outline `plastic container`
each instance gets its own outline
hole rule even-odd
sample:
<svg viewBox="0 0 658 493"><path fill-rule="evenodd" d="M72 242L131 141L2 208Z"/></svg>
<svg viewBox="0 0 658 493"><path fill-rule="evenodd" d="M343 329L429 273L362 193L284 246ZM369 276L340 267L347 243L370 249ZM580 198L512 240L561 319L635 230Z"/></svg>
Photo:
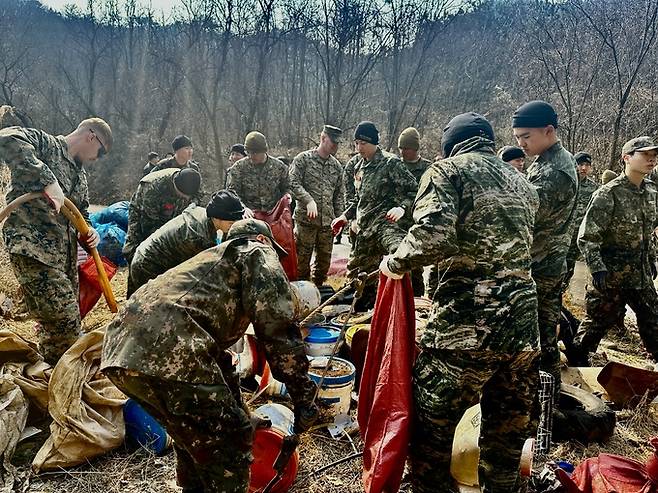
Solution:
<svg viewBox="0 0 658 493"><path fill-rule="evenodd" d="M321 313L316 313L313 317L304 324L302 325L309 328L313 326L320 325L327 325L326 316Z"/></svg>
<svg viewBox="0 0 658 493"><path fill-rule="evenodd" d="M133 399L128 399L123 408L126 432L126 439L129 444L136 446L141 446L150 450L159 455L166 451L172 445L172 441L160 423L155 420L147 411Z"/></svg>
<svg viewBox="0 0 658 493"><path fill-rule="evenodd" d="M254 459L250 468L251 475L249 489L249 493L261 492L276 475L273 466L281 450L285 434L277 428L269 428L259 429L255 431L252 452ZM288 491L294 482L298 471L299 463L299 455L297 450L295 450L285 468L281 477L273 486L270 490L271 493L284 493Z"/></svg>
<svg viewBox="0 0 658 493"><path fill-rule="evenodd" d="M273 423L271 427L281 431L284 435L291 436L294 434L294 412L287 407L283 405L275 403L268 403L257 408L253 413L264 419L269 419Z"/></svg>
<svg viewBox="0 0 658 493"><path fill-rule="evenodd" d="M333 358L332 365L324 379L318 395L319 399L329 406L329 412L332 416L349 413L351 398L351 394L354 387L356 369L354 365L350 362L341 358ZM309 377L318 384L320 383L328 358L324 357L317 357L311 359L309 371Z"/></svg>
<svg viewBox="0 0 658 493"><path fill-rule="evenodd" d="M309 281L295 281L290 283L293 297L294 313L296 320L301 320L309 313L320 305L321 296L319 291L315 284Z"/></svg>
<svg viewBox="0 0 658 493"><path fill-rule="evenodd" d="M347 329L345 335L345 339L346 345L350 348L352 348L352 341L355 334L360 331L370 331L370 324L357 324L352 326Z"/></svg>
<svg viewBox="0 0 658 493"><path fill-rule="evenodd" d="M340 331L330 326L311 326L309 329L308 336L304 338L306 354L313 357L331 356L333 349L340 334Z"/></svg>

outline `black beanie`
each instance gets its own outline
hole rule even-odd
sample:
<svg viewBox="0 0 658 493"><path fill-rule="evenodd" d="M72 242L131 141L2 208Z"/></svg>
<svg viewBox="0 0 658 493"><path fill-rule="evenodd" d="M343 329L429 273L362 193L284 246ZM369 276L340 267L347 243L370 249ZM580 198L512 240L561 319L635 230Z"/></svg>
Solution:
<svg viewBox="0 0 658 493"><path fill-rule="evenodd" d="M374 123L367 121L363 121L357 125L354 134L354 140L361 140L375 145L379 144L379 133Z"/></svg>
<svg viewBox="0 0 658 493"><path fill-rule="evenodd" d="M449 157L454 147L458 144L472 137L481 136L493 141L495 139L493 129L487 119L481 115L473 112L458 115L452 119L444 129L442 139L442 150L444 159Z"/></svg>
<svg viewBox="0 0 658 493"><path fill-rule="evenodd" d="M206 208L207 215L211 218L215 218L224 220L235 221L242 219L244 212L244 207L237 195L231 191L225 190L219 190L213 194Z"/></svg>
<svg viewBox="0 0 658 493"><path fill-rule="evenodd" d="M539 128L551 125L556 128L558 127L558 117L553 107L548 103L544 101L536 100L524 104L517 109L513 115L512 128Z"/></svg>
<svg viewBox="0 0 658 493"><path fill-rule="evenodd" d="M148 153L148 160L149 160L160 157L159 156L158 153L152 151Z"/></svg>
<svg viewBox="0 0 658 493"><path fill-rule="evenodd" d="M194 196L199 192L201 181L201 176L199 172L191 168L187 168L179 171L175 174L173 179L177 190L187 196Z"/></svg>
<svg viewBox="0 0 658 493"><path fill-rule="evenodd" d="M190 138L184 135L177 135L173 140L171 144L174 151L174 152L182 148L187 147L192 147L192 142Z"/></svg>
<svg viewBox="0 0 658 493"><path fill-rule="evenodd" d="M525 158L525 154L523 150L519 147L515 146L506 146L500 150L500 157L504 162L508 162L512 160L521 158Z"/></svg>
<svg viewBox="0 0 658 493"><path fill-rule="evenodd" d="M577 153L573 156L577 164L581 163L586 162L591 164L592 160L591 155L586 152L582 151Z"/></svg>
<svg viewBox="0 0 658 493"><path fill-rule="evenodd" d="M246 152L245 147L243 144L239 143L235 144L231 147L231 153L234 152L238 153L246 157Z"/></svg>

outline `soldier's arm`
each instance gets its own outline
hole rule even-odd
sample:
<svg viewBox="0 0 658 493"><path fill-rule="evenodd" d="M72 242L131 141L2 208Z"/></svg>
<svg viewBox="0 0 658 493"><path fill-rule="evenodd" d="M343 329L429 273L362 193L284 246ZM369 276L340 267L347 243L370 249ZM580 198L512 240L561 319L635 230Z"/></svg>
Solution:
<svg viewBox="0 0 658 493"><path fill-rule="evenodd" d="M343 182L345 190L344 201L344 208L347 208L353 199L356 192L354 184L354 158L351 158L346 165L343 171Z"/></svg>
<svg viewBox="0 0 658 493"><path fill-rule="evenodd" d="M599 190L593 194L578 232L577 243L579 248L583 255L591 273L603 271L607 271L607 267L603 261L601 253L601 245L604 237L607 233L610 225L614 208L614 203L611 196L604 190Z"/></svg>
<svg viewBox="0 0 658 493"><path fill-rule="evenodd" d="M241 186L240 172L238 167L236 163L227 170L226 181L225 188L235 193L243 201Z"/></svg>
<svg viewBox="0 0 658 493"><path fill-rule="evenodd" d="M295 405L309 404L315 392L315 385L308 377L308 362L299 328L293 321L294 314L291 288L275 252L270 248L254 248L249 252L244 264L242 280L242 305L253 325L257 338L263 345L273 376L286 385Z"/></svg>
<svg viewBox="0 0 658 493"><path fill-rule="evenodd" d="M421 266L433 264L457 253L456 226L458 218L458 206L460 193L457 174L451 172L448 165L443 165L425 173L421 181L417 197L413 207L413 214L414 224L411 228L389 260L388 267L392 272L400 274Z"/></svg>
<svg viewBox="0 0 658 493"><path fill-rule="evenodd" d="M338 181L335 186L333 196L333 207L335 215L338 216L342 214L345 208L345 185L343 173L341 172L338 176Z"/></svg>
<svg viewBox="0 0 658 493"><path fill-rule="evenodd" d="M399 206L404 208L408 214L414 203L419 186L415 178L407 168L402 161L395 160L396 166L389 166L388 168L392 175L392 182L396 184L401 203L393 205Z"/></svg>
<svg viewBox="0 0 658 493"><path fill-rule="evenodd" d="M127 261L131 262L134 253L140 242L140 238L142 238L141 218L143 212L141 208L142 194L142 189L140 184L132 197L129 208L129 213L128 226L125 243L122 252Z"/></svg>
<svg viewBox="0 0 658 493"><path fill-rule="evenodd" d="M289 169L286 167L281 174L279 186L280 188L280 195L279 199L292 190L291 189L289 178ZM282 163L284 166L286 164Z"/></svg>
<svg viewBox="0 0 658 493"><path fill-rule="evenodd" d="M289 172L289 185L292 196L303 205L305 206L313 200L313 198L306 190L303 185L304 176L307 162L302 154L298 154L293 160Z"/></svg>
<svg viewBox="0 0 658 493"><path fill-rule="evenodd" d="M56 178L48 165L39 158L37 149L40 145L40 137L38 132L25 130L13 132L6 131L0 134L0 161L4 161L11 170L12 183L20 184L20 188L26 191L41 191L48 185L56 182Z"/></svg>

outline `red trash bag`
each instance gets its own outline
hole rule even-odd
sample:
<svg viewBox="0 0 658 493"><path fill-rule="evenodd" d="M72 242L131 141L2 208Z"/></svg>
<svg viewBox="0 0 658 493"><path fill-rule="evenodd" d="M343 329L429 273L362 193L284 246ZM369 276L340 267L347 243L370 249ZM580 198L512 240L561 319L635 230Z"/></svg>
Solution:
<svg viewBox="0 0 658 493"><path fill-rule="evenodd" d="M290 281L297 281L297 257L291 208L291 198L288 193L280 199L272 210L267 212L263 211L254 211L254 217L269 224L275 239L288 253L286 257L281 259L282 266Z"/></svg>
<svg viewBox="0 0 658 493"><path fill-rule="evenodd" d="M98 273L92 256L89 256L87 260L82 263L78 266L79 282L79 302L81 318L84 318L89 311L91 311L102 295L102 289L98 280ZM107 274L108 280L112 279L118 270L117 266L105 257L101 256L101 259Z"/></svg>
<svg viewBox="0 0 658 493"><path fill-rule="evenodd" d="M399 490L409 446L413 408L412 385L412 369L415 357L415 310L412 283L407 273L402 280L395 281L380 274L379 285L360 386L358 410L358 421L364 445L363 460L364 471L362 476L366 493L394 492Z"/></svg>
<svg viewBox="0 0 658 493"><path fill-rule="evenodd" d="M568 493L658 493L658 437L652 437L650 443L654 449L654 453L645 464L629 458L610 454L601 454L597 457L587 459L576 467L570 478L564 470L557 469L558 477Z"/></svg>

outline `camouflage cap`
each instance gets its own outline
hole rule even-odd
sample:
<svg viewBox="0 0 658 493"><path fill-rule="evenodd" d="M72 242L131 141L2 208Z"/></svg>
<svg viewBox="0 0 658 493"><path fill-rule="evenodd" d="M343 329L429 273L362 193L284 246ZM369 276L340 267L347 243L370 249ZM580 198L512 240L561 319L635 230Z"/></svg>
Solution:
<svg viewBox="0 0 658 493"><path fill-rule="evenodd" d="M279 256L283 257L288 255L288 252L279 244L275 241L273 234L269 225L263 221L255 219L242 219L234 223L229 230L226 239L229 240L239 238L252 238L258 235L262 235L270 239L273 247Z"/></svg>
<svg viewBox="0 0 658 493"><path fill-rule="evenodd" d="M323 131L334 143L339 144L343 141L342 136L342 129L334 126L328 125L324 125Z"/></svg>
<svg viewBox="0 0 658 493"><path fill-rule="evenodd" d="M641 136L630 140L625 143L622 148L622 156L624 155L631 154L637 151L643 151L658 150L658 146L652 138L648 136Z"/></svg>
<svg viewBox="0 0 658 493"><path fill-rule="evenodd" d="M574 158L577 164L587 163L591 164L592 162L592 158L590 154L584 151L580 151L580 152L575 153Z"/></svg>

